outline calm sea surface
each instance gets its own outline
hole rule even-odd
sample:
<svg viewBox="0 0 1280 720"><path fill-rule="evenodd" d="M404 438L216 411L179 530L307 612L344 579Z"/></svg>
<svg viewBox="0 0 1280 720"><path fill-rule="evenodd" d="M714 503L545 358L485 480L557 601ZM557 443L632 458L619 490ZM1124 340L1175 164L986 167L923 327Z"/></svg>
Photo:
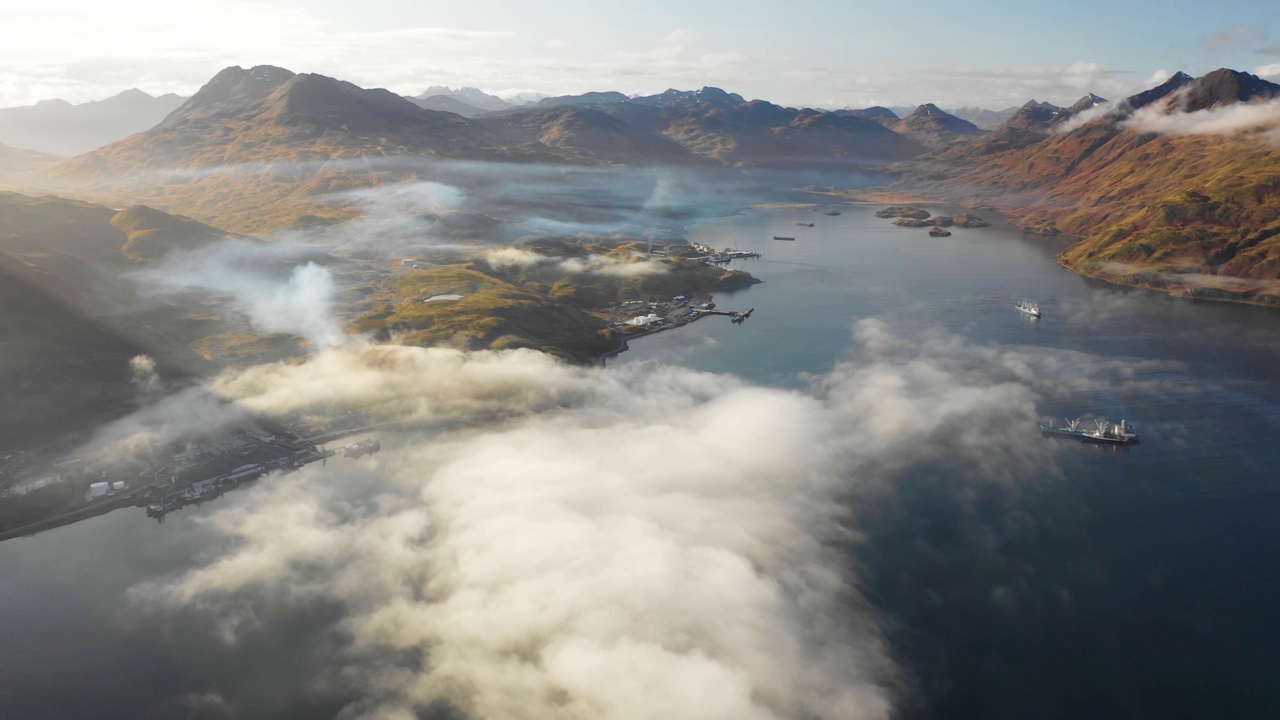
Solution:
<svg viewBox="0 0 1280 720"><path fill-rule="evenodd" d="M978 346L1035 348L1061 354L1067 374L1074 358L1113 359L1169 392L1078 386L1037 399L1043 415L1125 417L1144 435L1143 445L1124 452L1063 451L1063 477L1008 486L958 485L925 470L903 478L893 496L862 521L866 539L855 555L863 592L883 617L891 650L919 702L903 711L910 716L937 718L1065 718L1280 717L1280 484L1280 383L1280 311L1185 301L1091 283L1056 265L1050 242L1002 228L962 230L940 240L872 216L876 207L842 206L838 218L807 209L763 210L701 222L688 233L691 240L761 252L765 257L737 264L766 282L716 296L721 308L756 311L743 326L718 317L640 340L611 364L653 360L736 374L762 384L796 387L848 356L855 321L878 317L900 335L942 330ZM216 687L276 717L332 716L343 698L280 693L283 684L310 682L305 617L261 618L281 628L250 647L218 648L124 612L128 588L214 558L224 549L220 535L195 519L255 499L248 490L175 514L161 526L131 508L29 538L0 543L0 606L5 636L0 661L0 717L183 717L182 695ZM1034 322L1011 309L1023 297L1040 302L1046 317ZM796 236L796 242L772 241L772 235Z"/></svg>
<svg viewBox="0 0 1280 720"><path fill-rule="evenodd" d="M1280 436L1280 312L1259 308L1193 302L1091 282L1055 265L1056 244L1003 227L963 230L940 240L874 217L875 207L859 206L833 218L808 209L756 211L699 224L690 238L710 245L760 251L764 258L737 263L766 282L716 297L721 307L757 310L743 326L707 318L687 328L640 339L614 362L655 360L739 375L766 384L802 385L801 373L823 373L849 353L853 323L875 317L903 336L941 329L978 345L1040 349L1061 356L1063 376L1078 362L1131 368L1132 377L1044 394L1037 409L1046 417L1124 417L1144 435L1143 445L1128 450L1064 446L1065 478L1049 483L1023 477L1017 487L952 483L941 468L900 479L894 498L862 521L869 540L856 554L864 592L886 617L894 656L906 667L923 702L910 714L934 718L1063 718L1280 717ZM1038 300L1046 315L1038 321L1023 317L1011 307L1019 299ZM796 242L773 241L772 235L795 236Z"/></svg>

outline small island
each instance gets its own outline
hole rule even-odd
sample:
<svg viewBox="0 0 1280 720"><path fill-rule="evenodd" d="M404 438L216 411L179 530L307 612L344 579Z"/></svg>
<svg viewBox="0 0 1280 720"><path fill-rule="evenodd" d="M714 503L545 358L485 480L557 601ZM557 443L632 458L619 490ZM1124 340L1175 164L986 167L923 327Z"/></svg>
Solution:
<svg viewBox="0 0 1280 720"><path fill-rule="evenodd" d="M877 211L876 216L882 218L896 218L894 224L903 227L918 228L931 226L937 228L953 227L970 228L990 227L990 223L985 222L982 217L968 213L952 216L932 216L929 212L919 208L908 206L892 206ZM940 237L945 235L936 234Z"/></svg>
<svg viewBox="0 0 1280 720"><path fill-rule="evenodd" d="M908 206L892 206L880 210L875 213L876 217L881 218L905 218L923 220L930 217L931 213L922 209Z"/></svg>

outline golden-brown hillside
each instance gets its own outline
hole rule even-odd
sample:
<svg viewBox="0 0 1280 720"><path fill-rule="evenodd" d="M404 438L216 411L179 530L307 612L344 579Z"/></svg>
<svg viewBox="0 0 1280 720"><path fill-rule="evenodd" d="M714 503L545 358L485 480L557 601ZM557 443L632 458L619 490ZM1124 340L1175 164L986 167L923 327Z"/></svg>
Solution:
<svg viewBox="0 0 1280 720"><path fill-rule="evenodd" d="M1109 118L1039 140L1024 136L994 148L988 139L956 145L900 166L904 178L893 188L896 192L999 209L1028 232L1050 235L1063 234L1081 239L1061 254L1061 262L1080 273L1115 281L1199 295L1274 304L1280 303L1280 146L1274 144L1275 128L1259 128L1229 135L1163 135L1127 129L1118 118Z"/></svg>

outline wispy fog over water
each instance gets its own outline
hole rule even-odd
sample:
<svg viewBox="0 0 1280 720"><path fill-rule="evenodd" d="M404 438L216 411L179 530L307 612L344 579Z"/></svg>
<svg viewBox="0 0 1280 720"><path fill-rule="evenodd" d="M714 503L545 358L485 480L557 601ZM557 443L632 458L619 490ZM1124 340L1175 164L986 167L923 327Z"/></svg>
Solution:
<svg viewBox="0 0 1280 720"><path fill-rule="evenodd" d="M1272 520L1280 507L1273 469L1280 460L1280 393L1273 370L1280 359L1280 316L1268 309L1186 301L1086 280L1056 266L1044 240L997 228L937 239L872 218L872 208L846 209L834 220L806 210L753 213L699 224L693 238L716 245L730 242L766 255L744 265L769 281L721 298L726 307L758 307L748 324L714 325L642 339L616 362L676 362L701 369L733 371L763 382L799 385L798 370L823 376L842 359L857 318L876 317L942 358L963 357L956 335L989 354L989 366L1015 369L1021 382L1036 391L1035 410L1044 421L1099 415L1136 424L1143 444L1121 452L1044 441L1024 427L1000 443L1051 447L1054 459L996 483L944 458L895 474L891 490L855 504L862 541L848 546L847 559L861 570L862 588L880 612L893 654L911 677L916 692L903 708L909 717L1268 717L1280 709L1280 695L1266 678L1279 669L1271 651L1280 633L1272 608L1280 591L1269 565L1280 545ZM1004 431L974 416L955 424L955 434ZM1038 300L1046 317L1032 322L1011 308L1020 299ZM770 241L773 234L798 236L795 244ZM794 226L800 220L816 222L813 231Z"/></svg>
<svg viewBox="0 0 1280 720"><path fill-rule="evenodd" d="M838 718L1267 716L1276 707L1273 557L1280 541L1270 522L1280 501L1266 473L1279 462L1280 394L1270 374L1280 354L1279 316L1257 309L1187 303L1092 285L1058 267L1042 243L993 227L939 239L874 218L870 207L845 206L837 218L809 209L758 211L697 223L689 239L763 253L742 265L766 282L716 297L722 308L757 310L742 326L717 317L638 341L606 370L571 368L529 351L497 354L349 346L320 349L303 364L252 368L219 377L209 390L257 412L295 411L311 402L437 422L436 429L381 433L383 453L271 478L156 524L130 509L0 546L0 612L15 619L0 667L0 710L17 716L256 717ZM1142 446L1120 451L1039 439L1034 425L1053 416L1126 418L1143 434ZM1039 300L1046 317L1032 322L1011 307L1019 299ZM678 193L658 178L645 190L649 199Z"/></svg>

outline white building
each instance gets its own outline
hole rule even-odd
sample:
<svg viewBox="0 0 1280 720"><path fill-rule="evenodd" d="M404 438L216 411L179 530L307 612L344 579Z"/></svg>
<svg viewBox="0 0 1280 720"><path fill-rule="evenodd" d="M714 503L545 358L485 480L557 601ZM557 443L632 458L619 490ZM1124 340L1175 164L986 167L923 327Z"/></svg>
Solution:
<svg viewBox="0 0 1280 720"><path fill-rule="evenodd" d="M643 316L637 316L627 321L627 325L638 326L648 326L662 322L662 318L655 314L651 313Z"/></svg>

